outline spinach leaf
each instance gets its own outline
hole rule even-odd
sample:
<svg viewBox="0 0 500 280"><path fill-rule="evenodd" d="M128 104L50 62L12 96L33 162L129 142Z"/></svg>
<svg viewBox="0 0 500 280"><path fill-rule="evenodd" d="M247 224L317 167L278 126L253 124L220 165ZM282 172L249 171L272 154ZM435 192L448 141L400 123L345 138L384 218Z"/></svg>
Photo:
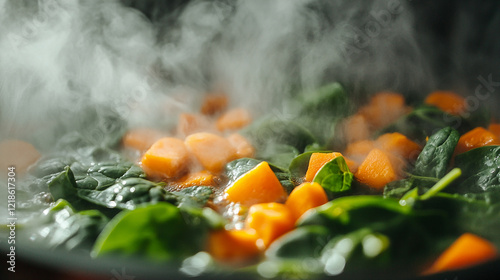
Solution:
<svg viewBox="0 0 500 280"><path fill-rule="evenodd" d="M164 190L162 186L141 178L128 178L118 180L116 183L103 190L82 189L82 188L77 189L77 196L89 202L105 207L110 208L127 209L131 210L136 208L140 204L149 202L154 203L161 201L176 202L176 197Z"/></svg>
<svg viewBox="0 0 500 280"><path fill-rule="evenodd" d="M321 252L325 245L331 237L330 231L326 227L315 225L307 226L299 227L289 232L274 241L266 251L266 257L273 259L279 258L284 259L294 259L317 258L321 256Z"/></svg>
<svg viewBox="0 0 500 280"><path fill-rule="evenodd" d="M244 136L251 141L256 148L257 151L266 151L266 146L279 144L291 146L301 152L309 145L316 142L316 140L309 130L293 121L284 119L280 119L276 117L269 117L269 116L256 121L246 128L241 131ZM268 150L265 156L270 157ZM259 154L257 154L257 158L259 158Z"/></svg>
<svg viewBox="0 0 500 280"><path fill-rule="evenodd" d="M164 189L162 183L154 183L145 179L134 177L124 178L127 172L134 169L128 169L121 178L115 179L113 184L109 185L105 188L98 189L98 185L95 185L96 189L81 188L75 180L72 170L68 167L62 172L49 182L49 189L54 199L65 199L70 201L78 210L91 209L97 206L102 207L99 209L134 209L139 205L145 203L153 203L163 201L184 207L201 207L205 205L212 193L211 187L199 186L190 187L178 192L169 192Z"/></svg>
<svg viewBox="0 0 500 280"><path fill-rule="evenodd" d="M311 210L300 218L297 222L299 226L312 225L320 225L325 226L338 233L346 233L350 231L371 225L378 225L380 221L388 220L392 217L411 214L412 210L411 206L403 206L399 204L398 200L392 199L386 199L380 196L366 196L361 195L357 196L349 196L338 198Z"/></svg>
<svg viewBox="0 0 500 280"><path fill-rule="evenodd" d="M119 181L129 178L144 178L146 173L138 166L130 162L101 162L90 166L87 170L86 166L81 166L77 163L73 164L71 167L74 172L77 187L82 189L99 190L105 189Z"/></svg>
<svg viewBox="0 0 500 280"><path fill-rule="evenodd" d="M26 228L22 228L21 235L29 235L29 239L47 248L53 249L58 248L63 248L69 250L89 250L99 234L107 223L108 219L103 214L96 210L90 210L78 212L65 200L60 199L52 206L43 211L42 215L26 224Z"/></svg>
<svg viewBox="0 0 500 280"><path fill-rule="evenodd" d="M112 254L118 254L125 257L138 256L143 256L155 261L180 261L184 258L203 250L208 230L208 226L204 220L200 217L193 217L190 213L182 212L179 208L167 203L160 202L155 204L147 205L142 206L130 211L123 211L113 218L106 226L97 239L92 252L92 257L99 257Z"/></svg>
<svg viewBox="0 0 500 280"><path fill-rule="evenodd" d="M296 111L299 112L295 120L300 124L309 129L312 133L322 144L331 143L331 139L335 136L336 125L340 119L346 116L349 112L349 104L347 94L343 87L338 83L331 83L320 88L314 91L302 93L299 99Z"/></svg>
<svg viewBox="0 0 500 280"><path fill-rule="evenodd" d="M353 175L350 171L343 157L337 157L332 160L324 165L317 173L312 181L319 183L328 193L332 194L341 193L350 190L353 179Z"/></svg>
<svg viewBox="0 0 500 280"><path fill-rule="evenodd" d="M441 178L446 174L447 170L460 136L457 130L451 128L451 127L447 127L440 130L431 136L424 147L422 151L419 155L415 163L415 167L412 173L418 176L422 176L436 178Z"/></svg>
<svg viewBox="0 0 500 280"><path fill-rule="evenodd" d="M384 197L400 198L411 189L416 188L418 194L422 194L428 190L444 176L449 168L452 157L460 136L458 131L450 127L446 127L439 130L430 137L416 161L413 169L409 171L408 178L389 183L384 189Z"/></svg>
<svg viewBox="0 0 500 280"><path fill-rule="evenodd" d="M453 191L463 194L470 193L480 193L493 188L500 188L500 146L485 146L483 147L477 148L461 154L457 155L455 159L455 165L463 171L463 178L460 182L453 186Z"/></svg>

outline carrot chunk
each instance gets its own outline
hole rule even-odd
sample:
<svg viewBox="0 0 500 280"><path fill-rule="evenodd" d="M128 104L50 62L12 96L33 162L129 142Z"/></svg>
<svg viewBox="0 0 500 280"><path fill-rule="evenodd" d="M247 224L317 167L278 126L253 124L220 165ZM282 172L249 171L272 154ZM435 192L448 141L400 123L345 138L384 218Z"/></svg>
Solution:
<svg viewBox="0 0 500 280"><path fill-rule="evenodd" d="M382 135L377 138L376 143L380 148L397 156L399 156L405 159L411 159L416 158L421 150L421 147L416 143L407 138L406 136L397 132L392 133L387 133Z"/></svg>
<svg viewBox="0 0 500 280"><path fill-rule="evenodd" d="M492 123L488 126L488 130L493 133L496 137L500 139L500 124L496 123Z"/></svg>
<svg viewBox="0 0 500 280"><path fill-rule="evenodd" d="M149 148L143 156L141 162L142 167L149 177L164 178L172 178L180 176L187 170L189 162L189 157L190 155L183 141L176 138L166 137L158 140Z"/></svg>
<svg viewBox="0 0 500 280"><path fill-rule="evenodd" d="M209 94L207 95L206 95L201 106L200 110L202 114L207 115L214 115L221 112L226 109L226 108L228 104L228 97L224 94Z"/></svg>
<svg viewBox="0 0 500 280"><path fill-rule="evenodd" d="M294 228L295 221L289 209L284 204L276 203L262 203L258 204L252 205L249 210L245 225L248 228L254 229L266 248L276 239Z"/></svg>
<svg viewBox="0 0 500 280"><path fill-rule="evenodd" d="M252 119L249 111L243 108L236 108L226 112L219 117L216 122L216 126L219 131L236 130L242 128L251 123Z"/></svg>
<svg viewBox="0 0 500 280"><path fill-rule="evenodd" d="M267 162L261 162L251 170L244 174L225 190L226 197L229 201L242 204L246 206L250 206L254 204L261 203L281 201L286 198L286 193L278 179Z"/></svg>
<svg viewBox="0 0 500 280"><path fill-rule="evenodd" d="M455 150L455 154L459 154L479 147L491 145L500 145L500 139L496 135L482 127L477 127L472 130L468 132L461 136Z"/></svg>
<svg viewBox="0 0 500 280"><path fill-rule="evenodd" d="M255 258L260 252L259 248L257 245L258 236L254 229L232 230L221 230L210 232L208 240L208 252L217 260L221 262L236 263L245 263Z"/></svg>
<svg viewBox="0 0 500 280"><path fill-rule="evenodd" d="M323 166L324 165L335 158L339 156L342 156L342 154L337 152L334 152L330 153L313 153L310 158L308 168L306 172L305 179L308 182L312 182L316 174Z"/></svg>
<svg viewBox="0 0 500 280"><path fill-rule="evenodd" d="M379 92L372 96L369 103L361 108L360 107L359 113L365 117L365 118L374 129L377 129L388 125L395 121L400 117L407 113L409 109L405 104L405 100L402 94L393 92L383 91L384 92Z"/></svg>
<svg viewBox="0 0 500 280"><path fill-rule="evenodd" d="M433 105L446 112L451 114L458 115L463 114L466 110L466 103L465 99L461 96L451 91L434 91L428 95L424 101L426 104Z"/></svg>
<svg viewBox="0 0 500 280"><path fill-rule="evenodd" d="M206 170L201 171L189 173L185 175L179 179L170 184L178 188L185 188L195 186L216 186L216 176Z"/></svg>
<svg viewBox="0 0 500 280"><path fill-rule="evenodd" d="M238 158L242 158L246 157L250 158L254 156L255 154L255 149L252 145L246 138L239 134L235 133L230 135L227 138L233 147L235 147L236 151L236 157Z"/></svg>
<svg viewBox="0 0 500 280"><path fill-rule="evenodd" d="M329 201L328 200L326 193L322 187L317 183L302 183L302 184L294 188L287 199L285 204L289 209L295 221L303 215L308 210L324 204Z"/></svg>
<svg viewBox="0 0 500 280"><path fill-rule="evenodd" d="M464 233L452 244L445 250L425 273L428 274L451 270L459 269L469 267L487 261L496 257L497 255L497 249L491 242L471 233Z"/></svg>
<svg viewBox="0 0 500 280"><path fill-rule="evenodd" d="M194 155L204 168L213 173L218 173L222 171L226 163L236 158L236 150L226 138L210 133L201 132L199 133L192 134L186 138L185 142L187 147Z"/></svg>
<svg viewBox="0 0 500 280"><path fill-rule="evenodd" d="M177 134L180 137L186 137L186 136L197 132L214 130L213 126L209 119L205 116L197 114L183 113L179 115L177 127Z"/></svg>
<svg viewBox="0 0 500 280"><path fill-rule="evenodd" d="M342 123L342 132L343 130L345 140L349 143L366 139L370 138L371 130L371 126L363 115L359 114L355 114L345 119Z"/></svg>
<svg viewBox="0 0 500 280"><path fill-rule="evenodd" d="M380 149L376 148L371 150L354 175L357 180L373 188L378 190L382 190L386 184L390 182L398 179L398 172L393 163L395 159L392 159L390 154Z"/></svg>
<svg viewBox="0 0 500 280"><path fill-rule="evenodd" d="M35 147L29 143L21 140L10 139L0 142L0 164L1 168L5 171L9 167L15 167L15 173L21 175L25 173L29 167L33 164L39 159L41 155Z"/></svg>
<svg viewBox="0 0 500 280"><path fill-rule="evenodd" d="M124 147L140 151L146 151L155 142L160 138L165 137L165 133L161 132L161 131L149 128L135 128L128 131L123 137L122 142Z"/></svg>

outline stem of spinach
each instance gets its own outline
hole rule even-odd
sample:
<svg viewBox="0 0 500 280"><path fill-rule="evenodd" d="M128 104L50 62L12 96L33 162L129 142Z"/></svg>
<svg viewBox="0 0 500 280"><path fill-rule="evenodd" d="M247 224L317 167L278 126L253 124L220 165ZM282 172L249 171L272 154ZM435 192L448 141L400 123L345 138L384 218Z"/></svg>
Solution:
<svg viewBox="0 0 500 280"><path fill-rule="evenodd" d="M459 168L454 168L447 174L436 183L436 184L420 197L420 199L425 200L430 198L442 190L446 187L461 175L461 169Z"/></svg>

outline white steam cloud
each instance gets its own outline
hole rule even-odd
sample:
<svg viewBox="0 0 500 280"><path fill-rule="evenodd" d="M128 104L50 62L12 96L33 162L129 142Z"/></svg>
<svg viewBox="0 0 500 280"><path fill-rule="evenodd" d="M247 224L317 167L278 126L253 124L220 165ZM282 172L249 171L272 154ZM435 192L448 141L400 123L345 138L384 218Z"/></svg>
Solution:
<svg viewBox="0 0 500 280"><path fill-rule="evenodd" d="M49 147L61 135L53 131L79 130L90 123L84 121L89 114L97 115L97 119L111 113L121 115L131 125L144 125L171 129L179 112L197 110L203 93L215 90L223 90L231 95L231 102L261 113L278 106L297 91L312 89L328 82L340 81L359 92L371 92L388 88L406 93L425 91L434 86L427 65L417 45L410 8L404 0L349 1L284 0L270 1L190 1L174 20L160 20L152 22L137 10L127 7L121 1L0 0L0 138L18 137L28 139L42 147ZM107 110L95 110L101 106Z"/></svg>

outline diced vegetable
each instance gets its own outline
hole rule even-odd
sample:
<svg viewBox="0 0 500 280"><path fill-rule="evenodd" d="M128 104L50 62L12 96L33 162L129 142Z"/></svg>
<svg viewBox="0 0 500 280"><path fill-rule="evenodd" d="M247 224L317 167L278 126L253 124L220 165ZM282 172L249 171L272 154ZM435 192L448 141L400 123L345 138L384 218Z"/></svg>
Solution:
<svg viewBox="0 0 500 280"><path fill-rule="evenodd" d="M375 148L375 142L371 140L362 140L354 142L353 142L347 145L347 146L344 152L345 155L354 161L359 165L366 157L370 151L374 148Z"/></svg>
<svg viewBox="0 0 500 280"><path fill-rule="evenodd" d="M465 99L461 96L451 91L436 91L429 94L424 101L426 104L433 105L437 107L445 112L455 115L459 115L466 111L466 103Z"/></svg>
<svg viewBox="0 0 500 280"><path fill-rule="evenodd" d="M150 148L152 144L154 144L157 140L166 136L165 133L161 132L161 131L149 128L135 128L126 132L122 140L123 145L124 147L134 149L140 151L145 151Z"/></svg>
<svg viewBox="0 0 500 280"><path fill-rule="evenodd" d="M310 158L308 168L305 176L305 180L308 182L312 182L316 174L326 163L339 156L342 156L342 154L337 152L334 152L330 153L313 153Z"/></svg>
<svg viewBox="0 0 500 280"><path fill-rule="evenodd" d="M224 94L209 94L207 95L206 95L201 106L200 110L202 114L207 115L214 115L221 112L226 109L226 108L228 104L228 97Z"/></svg>
<svg viewBox="0 0 500 280"><path fill-rule="evenodd" d="M402 134L397 132L393 133L387 133L382 135L377 138L376 143L380 148L397 156L399 156L405 159L415 159L418 155L422 148L416 143L412 141Z"/></svg>
<svg viewBox="0 0 500 280"><path fill-rule="evenodd" d="M204 168L213 173L218 173L222 171L226 163L236 158L236 150L226 138L210 133L200 132L188 136L185 141L186 145L198 160Z"/></svg>
<svg viewBox="0 0 500 280"><path fill-rule="evenodd" d="M392 123L405 114L410 110L405 104L405 99L401 94L392 92L379 92L373 96L368 104L359 109L359 113L364 116L367 121L372 125L374 129L378 129L388 125Z"/></svg>
<svg viewBox="0 0 500 280"><path fill-rule="evenodd" d="M369 138L371 133L371 129L370 125L364 116L360 114L355 114L343 120L342 126L345 140L349 143L363 140Z"/></svg>
<svg viewBox="0 0 500 280"><path fill-rule="evenodd" d="M310 209L314 208L328 202L327 196L323 188L317 183L302 183L302 184L294 188L290 194L286 202L286 206L289 208L295 221L303 214Z"/></svg>
<svg viewBox="0 0 500 280"><path fill-rule="evenodd" d="M459 140L455 150L455 154L460 154L479 147L493 145L500 145L500 139L496 135L482 127L478 127L461 136Z"/></svg>
<svg viewBox="0 0 500 280"><path fill-rule="evenodd" d="M216 126L219 131L234 130L240 129L246 126L251 123L252 119L249 111L243 108L236 108L226 112L219 117L216 122Z"/></svg>
<svg viewBox="0 0 500 280"><path fill-rule="evenodd" d="M277 177L267 162L261 162L251 170L244 174L225 190L226 199L232 202L239 203L248 206L259 203L283 201L286 197L286 193Z"/></svg>
<svg viewBox="0 0 500 280"><path fill-rule="evenodd" d="M245 225L248 228L254 229L261 240L265 248L266 248L276 239L294 228L295 220L290 210L283 204L271 202L273 203L264 203L252 205L249 210Z"/></svg>
<svg viewBox="0 0 500 280"><path fill-rule="evenodd" d="M222 262L239 263L247 262L259 255L260 251L257 245L258 235L254 229L247 229L239 230L234 229L230 230L219 230L210 233L208 240L208 252L217 260Z"/></svg>
<svg viewBox="0 0 500 280"><path fill-rule="evenodd" d="M359 181L373 188L378 190L382 190L384 186L388 183L398 179L398 173L397 169L393 164L392 155L380 149L372 149L363 162L359 167L355 174L355 178Z"/></svg>
<svg viewBox="0 0 500 280"><path fill-rule="evenodd" d="M496 247L488 241L476 235L469 233L464 233L451 245L445 250L426 272L428 274L451 270L460 269L475 265L492 259L496 257L498 253Z"/></svg>
<svg viewBox="0 0 500 280"><path fill-rule="evenodd" d="M500 139L500 124L498 123L492 123L488 126L488 130L493 133L496 137Z"/></svg>
<svg viewBox="0 0 500 280"><path fill-rule="evenodd" d="M178 188L185 188L195 186L215 186L217 177L210 172L206 170L201 170L203 171L193 172L189 173L184 176L178 180L175 181L171 184Z"/></svg>
<svg viewBox="0 0 500 280"><path fill-rule="evenodd" d="M216 130L211 122L207 117L203 115L195 114L184 113L179 116L177 127L177 134L180 137L185 137L191 134L204 131L209 131Z"/></svg>
<svg viewBox="0 0 500 280"><path fill-rule="evenodd" d="M239 158L243 158L247 157L249 158L253 157L255 153L255 149L247 139L241 135L236 133L229 135L227 138L233 147L235 147L236 151L236 157Z"/></svg>
<svg viewBox="0 0 500 280"><path fill-rule="evenodd" d="M183 141L176 138L167 137L159 139L150 148L143 156L141 161L141 165L148 177L159 178L173 178L182 175L188 168L190 154Z"/></svg>
<svg viewBox="0 0 500 280"><path fill-rule="evenodd" d="M7 168L12 166L16 168L15 173L21 175L25 173L29 166L35 163L41 156L37 149L31 144L27 142L20 140L11 139L0 142L0 165L3 170L7 170Z"/></svg>

